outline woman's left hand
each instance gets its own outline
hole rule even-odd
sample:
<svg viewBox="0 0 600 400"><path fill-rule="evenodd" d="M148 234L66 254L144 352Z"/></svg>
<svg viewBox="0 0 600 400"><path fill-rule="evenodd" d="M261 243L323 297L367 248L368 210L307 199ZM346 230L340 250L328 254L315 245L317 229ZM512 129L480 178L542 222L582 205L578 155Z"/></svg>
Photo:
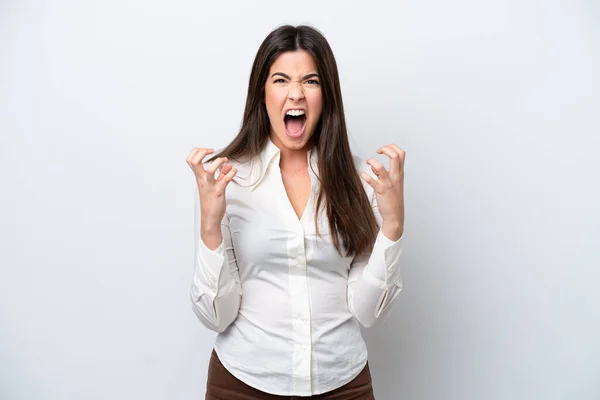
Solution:
<svg viewBox="0 0 600 400"><path fill-rule="evenodd" d="M387 155L390 159L390 170L386 170L383 164L377 160L371 158L366 161L370 166L377 179L374 179L363 171L360 176L376 191L378 209L382 217L384 224L393 225L403 231L404 219L404 165L406 152L395 144L389 144L378 149L376 153Z"/></svg>

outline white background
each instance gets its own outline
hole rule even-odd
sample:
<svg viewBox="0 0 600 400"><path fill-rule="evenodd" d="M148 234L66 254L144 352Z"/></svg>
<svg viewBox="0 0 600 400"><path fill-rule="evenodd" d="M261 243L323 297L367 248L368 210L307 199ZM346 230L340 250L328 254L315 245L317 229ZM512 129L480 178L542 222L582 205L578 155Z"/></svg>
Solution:
<svg viewBox="0 0 600 400"><path fill-rule="evenodd" d="M540 0L475 1L409 0L385 3L239 1L223 3L177 0L32 1L2 0L0 12L0 398L48 400L143 399L202 399L214 333L203 327L191 311L189 293L193 263L193 176L185 160L193 145L219 148L231 141L240 126L251 65L258 46L271 30L284 23L314 25L326 35L337 58L353 152L368 159L379 146L394 142L406 151L404 287L389 321L365 331L377 400L466 400L543 399L596 400L600 398L600 138L600 4L594 1Z"/></svg>

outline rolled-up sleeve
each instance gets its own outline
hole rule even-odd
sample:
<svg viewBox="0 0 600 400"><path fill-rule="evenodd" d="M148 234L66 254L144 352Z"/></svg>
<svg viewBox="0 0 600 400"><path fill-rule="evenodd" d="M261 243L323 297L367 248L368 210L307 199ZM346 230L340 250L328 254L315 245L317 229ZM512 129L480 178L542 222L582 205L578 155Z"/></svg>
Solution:
<svg viewBox="0 0 600 400"><path fill-rule="evenodd" d="M210 329L217 332L223 332L237 317L241 301L241 285L229 225L229 219L226 213L221 223L221 228L223 240L216 250L210 250L203 242L200 235L201 217L199 193L196 186L195 195L195 211L194 236L195 250L194 269L190 294L193 311L201 322Z"/></svg>

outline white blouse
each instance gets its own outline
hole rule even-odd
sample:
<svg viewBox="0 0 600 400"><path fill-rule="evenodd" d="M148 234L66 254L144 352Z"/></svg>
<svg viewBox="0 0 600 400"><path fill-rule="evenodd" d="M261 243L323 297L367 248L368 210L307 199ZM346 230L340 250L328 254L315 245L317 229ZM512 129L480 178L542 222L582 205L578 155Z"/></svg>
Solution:
<svg viewBox="0 0 600 400"><path fill-rule="evenodd" d="M314 216L319 186L316 147L307 152L312 190L303 215L298 218L287 196L279 166L280 149L269 139L261 155L255 161L242 164L229 161L238 172L226 190L226 214L222 221L223 243L212 252L200 238L200 209L198 188L195 194L195 263L191 289L192 308L201 322L210 329L218 332L214 347L222 363L231 374L252 387L271 394L295 396L309 396L333 390L349 382L360 373L367 361L367 349L361 334L359 323L367 328L389 316L390 306L401 290L400 258L402 251L402 237L395 242L384 236L381 230L382 219L378 211L374 189L360 178L380 227L372 253L349 257L340 256L332 243L325 208L321 207L319 222L321 237L316 234ZM375 178L369 165L354 156L358 171L366 172Z"/></svg>

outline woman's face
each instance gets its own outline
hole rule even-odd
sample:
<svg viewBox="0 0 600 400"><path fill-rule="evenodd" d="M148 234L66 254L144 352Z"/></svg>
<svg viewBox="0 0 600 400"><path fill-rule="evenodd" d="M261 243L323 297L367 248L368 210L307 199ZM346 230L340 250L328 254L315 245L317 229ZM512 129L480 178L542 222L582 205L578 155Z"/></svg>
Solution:
<svg viewBox="0 0 600 400"><path fill-rule="evenodd" d="M282 53L271 66L265 86L265 103L271 126L271 138L278 147L284 146L291 149L304 149L312 136L319 121L322 110L322 95L320 83L320 78L317 74L317 70L311 55L303 50Z"/></svg>

